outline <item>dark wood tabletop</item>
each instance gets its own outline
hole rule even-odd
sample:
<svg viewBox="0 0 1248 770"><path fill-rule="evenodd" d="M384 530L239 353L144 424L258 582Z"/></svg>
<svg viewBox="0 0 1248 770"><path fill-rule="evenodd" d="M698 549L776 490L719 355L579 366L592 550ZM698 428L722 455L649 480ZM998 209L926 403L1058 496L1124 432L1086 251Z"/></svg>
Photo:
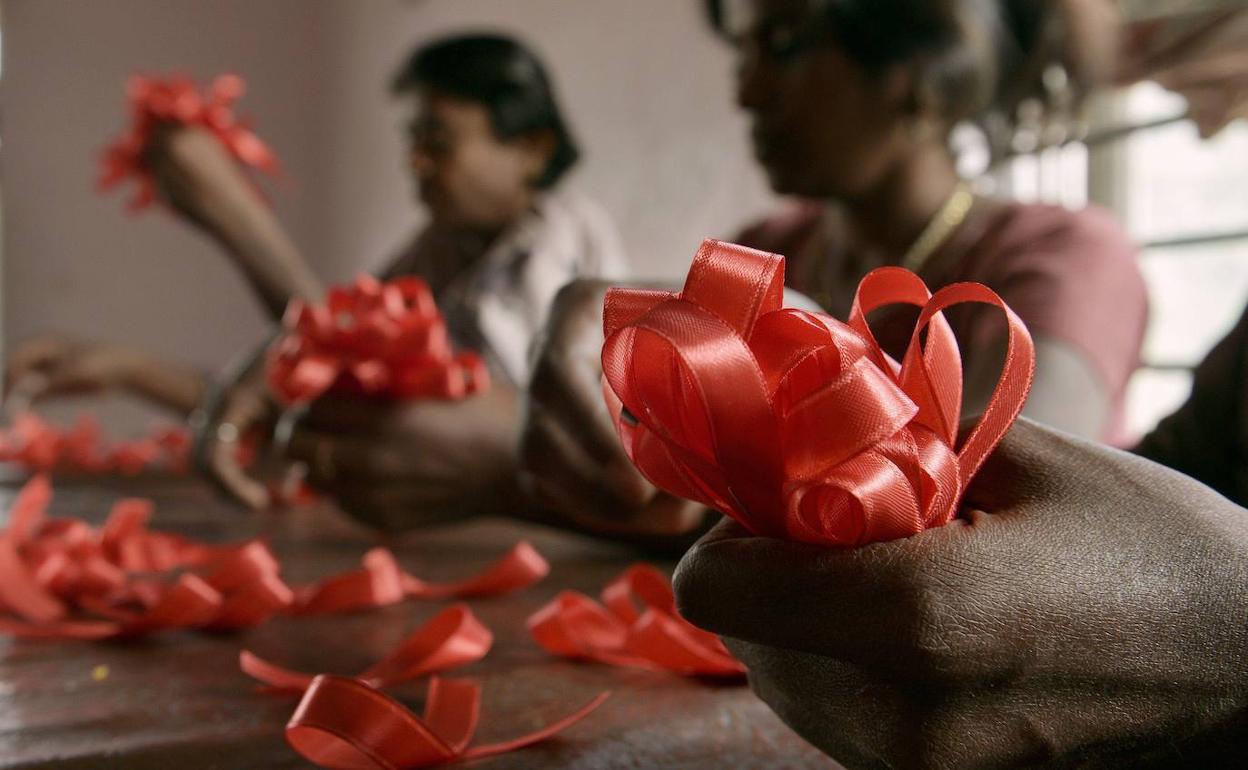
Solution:
<svg viewBox="0 0 1248 770"><path fill-rule="evenodd" d="M351 674L375 661L444 603L412 601L380 610L323 617L283 617L244 633L213 635L191 631L168 633L137 642L29 642L0 638L0 768L125 768L170 770L310 767L283 743L283 729L296 701L258 693L236 663L241 648L296 669ZM474 743L503 739L528 731L575 709L601 690L615 693L597 712L548 743L471 764L481 768L825 768L837 767L786 728L743 684L722 685L660 673L557 660L536 646L527 633L524 619L565 587L593 594L630 563L647 557L629 548L507 520L485 518L387 541L409 573L435 580L463 578L490 563L520 538L529 539L552 563L552 573L536 586L512 596L470 601L475 614L495 633L496 644L485 660L447 674L477 678L483 685L482 720ZM148 496L158 504L153 527L216 543L267 535L289 581L307 581L358 565L361 554L377 540L323 507L264 515L245 514L216 498L204 485L183 479L58 480L52 512L100 522L117 496ZM425 683L419 680L389 690L413 708L420 706ZM4 484L5 510L16 484ZM669 572L674 563L656 562Z"/></svg>

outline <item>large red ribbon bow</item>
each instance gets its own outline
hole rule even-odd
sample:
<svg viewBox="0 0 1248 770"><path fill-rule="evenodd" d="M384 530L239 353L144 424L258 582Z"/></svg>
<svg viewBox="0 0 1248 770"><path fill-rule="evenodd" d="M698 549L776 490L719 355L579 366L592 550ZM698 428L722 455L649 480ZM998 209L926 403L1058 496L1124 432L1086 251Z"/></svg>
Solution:
<svg viewBox="0 0 1248 770"><path fill-rule="evenodd" d="M446 326L427 284L417 277L403 277L384 283L363 274L353 284L331 288L323 305L292 301L284 317L284 334L270 347L267 375L271 390L286 403L306 403L329 391L397 399L434 398L459 399L488 388L488 372L482 359L472 351L453 352Z"/></svg>
<svg viewBox="0 0 1248 770"><path fill-rule="evenodd" d="M951 284L932 295L916 275L900 268L880 268L862 280L847 324L822 314L782 308L784 257L708 239L699 250L680 294L614 288L605 301L604 390L623 446L640 471L659 488L727 513L755 534L829 545L851 546L909 536L952 520L968 483L1020 413L1034 375L1034 346L1023 323L990 288L974 283ZM961 361L957 343L941 311L959 303L983 303L1001 309L1008 324L1008 348L1000 380L984 414L961 446L957 446L962 384ZM865 319L877 308L900 303L922 308L900 366L881 351Z"/></svg>
<svg viewBox="0 0 1248 770"><path fill-rule="evenodd" d="M563 591L551 602L529 617L527 624L536 642L553 655L617 665L664 670L688 676L739 677L745 674L745 667L732 656L716 636L693 626L678 615L671 585L666 576L650 565L634 564L602 590L602 605L577 591Z"/></svg>
<svg viewBox="0 0 1248 770"><path fill-rule="evenodd" d="M147 207L155 200L156 185L143 157L154 132L162 125L172 123L203 128L211 132L237 161L245 166L272 174L278 171L278 161L272 150L253 133L248 125L235 116L233 106L246 90L242 77L230 73L215 78L207 89L201 92L190 78L181 75L163 79L134 76L127 83L127 95L132 121L128 131L103 150L98 188L102 190L111 189L129 177L135 179L139 188L127 204L128 210L137 211Z"/></svg>

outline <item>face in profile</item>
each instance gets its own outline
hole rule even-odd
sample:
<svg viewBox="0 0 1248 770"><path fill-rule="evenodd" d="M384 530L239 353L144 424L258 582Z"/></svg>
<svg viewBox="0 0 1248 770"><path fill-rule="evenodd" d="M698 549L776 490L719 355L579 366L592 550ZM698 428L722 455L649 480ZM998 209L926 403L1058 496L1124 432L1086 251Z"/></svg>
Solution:
<svg viewBox="0 0 1248 770"><path fill-rule="evenodd" d="M756 159L764 166L773 189L783 194L848 199L863 195L878 185L888 173L906 139L904 99L899 96L895 77L871 75L836 46L834 32L819 9L820 0L748 0L726 4L730 10L726 23L738 51L737 100L752 118L751 135Z"/></svg>
<svg viewBox="0 0 1248 770"><path fill-rule="evenodd" d="M414 114L409 125L410 163L420 200L427 207L434 222L442 225L487 230L505 227L528 208L532 201L534 180L540 176L548 157L540 143L524 137L502 141L495 135L488 110L479 103L426 90L416 92Z"/></svg>

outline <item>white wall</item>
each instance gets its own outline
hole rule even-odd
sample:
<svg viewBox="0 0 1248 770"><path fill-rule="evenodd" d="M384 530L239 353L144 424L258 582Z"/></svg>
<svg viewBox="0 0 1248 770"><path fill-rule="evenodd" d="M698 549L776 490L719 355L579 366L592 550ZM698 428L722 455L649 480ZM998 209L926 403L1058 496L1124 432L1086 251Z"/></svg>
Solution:
<svg viewBox="0 0 1248 770"><path fill-rule="evenodd" d="M325 277L340 280L383 261L420 221L403 164L399 114L385 91L391 75L411 46L449 32L488 28L513 33L535 45L549 65L586 158L571 183L601 201L617 218L640 275L674 278L682 274L698 242L707 235L725 235L766 208L769 195L749 156L743 122L732 103L730 53L706 30L697 0L110 0L3 0L4 67L0 87L4 220L4 335L7 344L47 329L130 341L211 369L263 334L264 323L257 306L212 246L158 210L133 219L122 212L122 196L101 197L93 191L96 153L124 124L122 84L129 73L183 70L203 78L228 69L243 74L251 88L242 105L283 159L289 179L274 190L279 212Z"/></svg>

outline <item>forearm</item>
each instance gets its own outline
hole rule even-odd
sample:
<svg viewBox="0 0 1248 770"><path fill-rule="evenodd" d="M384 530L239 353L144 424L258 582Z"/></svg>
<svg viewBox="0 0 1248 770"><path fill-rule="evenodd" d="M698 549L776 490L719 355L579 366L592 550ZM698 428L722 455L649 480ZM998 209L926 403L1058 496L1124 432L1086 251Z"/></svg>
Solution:
<svg viewBox="0 0 1248 770"><path fill-rule="evenodd" d="M146 359L139 363L125 384L130 391L147 400L165 407L184 418L190 415L201 401L207 386L207 380L201 373L178 365Z"/></svg>
<svg viewBox="0 0 1248 770"><path fill-rule="evenodd" d="M205 214L210 234L220 243L243 273L269 312L275 319L280 317L291 299L319 300L324 293L322 284L270 208L262 203L252 191L248 191L250 200L239 194L223 196L211 202Z"/></svg>

